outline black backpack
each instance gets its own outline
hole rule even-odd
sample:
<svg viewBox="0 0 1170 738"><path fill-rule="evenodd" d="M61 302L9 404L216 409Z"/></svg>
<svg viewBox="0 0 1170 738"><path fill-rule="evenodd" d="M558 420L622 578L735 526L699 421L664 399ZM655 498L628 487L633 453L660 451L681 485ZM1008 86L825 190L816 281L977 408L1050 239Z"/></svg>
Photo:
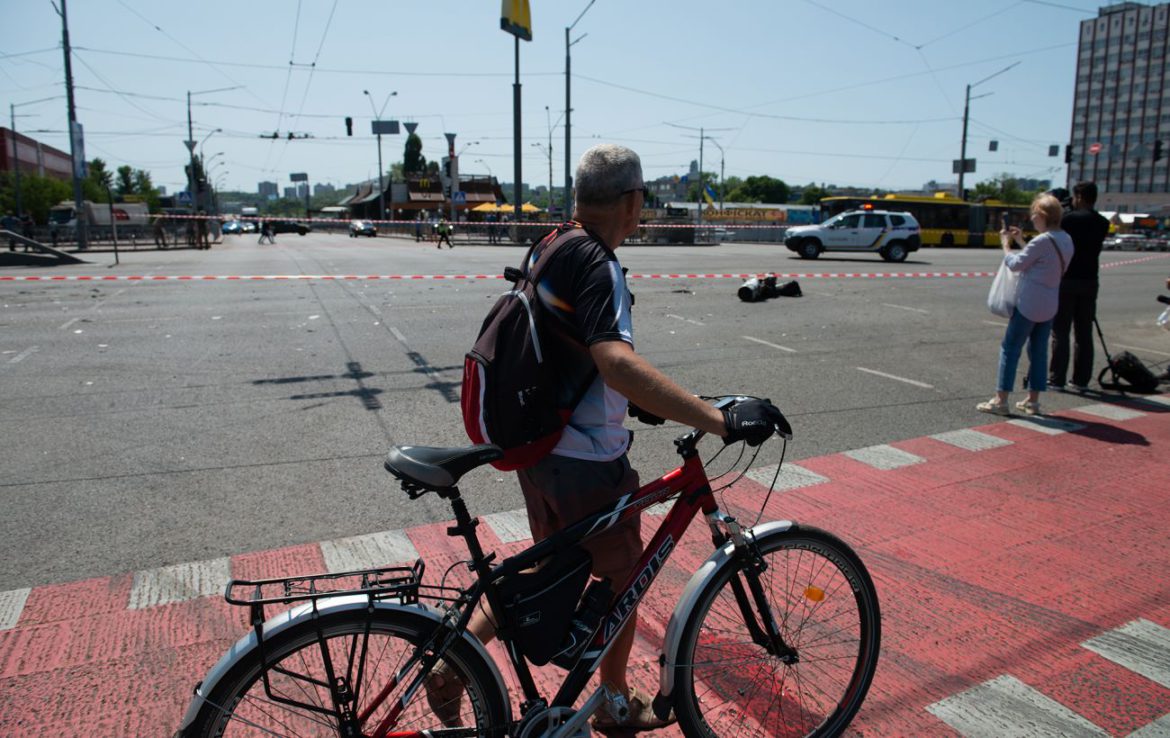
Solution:
<svg viewBox="0 0 1170 738"><path fill-rule="evenodd" d="M504 276L515 284L514 288L500 297L484 320L474 347L467 353L463 369L461 407L465 430L474 444L493 444L504 450L504 456L491 464L504 471L530 467L549 454L558 442L575 406L593 379L583 386L570 406L558 407L555 367L542 348L544 310L536 294L536 286L544 270L564 244L590 238L579 224L571 222L559 226L528 251L521 269L507 268ZM529 264L534 252L537 256L535 263Z"/></svg>
<svg viewBox="0 0 1170 738"><path fill-rule="evenodd" d="M1109 358L1108 364L1103 368L1098 377L1098 383L1105 389L1142 394L1152 394L1159 391L1159 380L1141 361L1138 357L1128 351L1124 351ZM1111 373L1113 377L1113 382L1105 380L1106 373Z"/></svg>

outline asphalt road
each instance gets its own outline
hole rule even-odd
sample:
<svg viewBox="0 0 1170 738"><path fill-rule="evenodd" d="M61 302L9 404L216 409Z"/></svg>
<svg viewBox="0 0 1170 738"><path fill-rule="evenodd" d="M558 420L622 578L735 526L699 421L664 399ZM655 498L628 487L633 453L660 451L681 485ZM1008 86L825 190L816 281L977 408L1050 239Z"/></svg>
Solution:
<svg viewBox="0 0 1170 738"><path fill-rule="evenodd" d="M391 444L464 445L458 402L462 358L503 281L495 280L0 282L0 591L417 525L450 517L442 502L432 497L409 502L380 465ZM794 460L986 423L972 406L991 395L1003 323L983 307L989 278L800 278L804 296L746 305L735 297L738 281L727 279L632 279L637 349L687 388L705 394L739 392L770 397L788 415L797 434L785 457ZM441 252L409 240L282 235L275 246L259 246L249 236L233 237L211 251L147 251L91 255L89 264L46 270L7 268L0 275L372 275L497 274L522 256L516 247L463 246ZM867 256L803 261L776 245L727 244L716 247L623 247L618 255L631 273L743 272L856 273L991 271L998 265L996 251L929 250L898 266ZM1127 347L1151 364L1170 360L1170 335L1154 326L1170 255L1106 253L1103 273L1099 315L1112 349ZM488 469L470 473L462 487L475 515L522 506L513 476ZM631 455L646 479L672 467L675 424L646 430L634 424L637 436ZM1056 410L1084 402L1079 398L1049 392L1044 406ZM781 446L770 443L755 464L776 462Z"/></svg>

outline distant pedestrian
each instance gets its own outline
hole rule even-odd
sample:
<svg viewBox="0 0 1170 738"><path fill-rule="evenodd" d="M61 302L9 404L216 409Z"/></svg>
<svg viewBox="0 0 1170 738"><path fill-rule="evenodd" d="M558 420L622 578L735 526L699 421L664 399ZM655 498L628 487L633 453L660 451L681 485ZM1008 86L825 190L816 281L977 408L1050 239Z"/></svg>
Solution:
<svg viewBox="0 0 1170 738"><path fill-rule="evenodd" d="M499 241L497 226L498 216L493 213L489 213L486 217L488 224L488 238L489 244L493 244Z"/></svg>
<svg viewBox="0 0 1170 738"><path fill-rule="evenodd" d="M453 231L452 225L444 218L442 218L437 226L438 238L437 248L441 249L442 244L446 242L449 248L454 248L450 238Z"/></svg>
<svg viewBox="0 0 1170 738"><path fill-rule="evenodd" d="M1073 253L1073 243L1068 234L1061 230L1062 206L1050 193L1035 197L1031 207L1030 220L1038 235L1025 245L1021 229L1016 226L1007 227L1006 220L1000 233L1005 265L1020 276L1015 307L1009 320L1001 346L995 397L976 406L978 411L1000 415L1010 415L1008 397L1013 387L1017 366L1026 342L1028 347L1029 367L1025 382L1028 398L1016 404L1017 409L1029 415L1040 415L1039 393L1047 389L1048 342L1053 318L1057 311L1061 278ZM1013 254L1011 247L1013 241L1024 250Z"/></svg>
<svg viewBox="0 0 1170 738"><path fill-rule="evenodd" d="M161 216L155 218L152 229L154 241L155 245L162 249L168 248L165 226L165 219Z"/></svg>
<svg viewBox="0 0 1170 738"><path fill-rule="evenodd" d="M425 217L425 211L419 211L416 216L414 232L415 234L416 243L422 241L422 223Z"/></svg>
<svg viewBox="0 0 1170 738"><path fill-rule="evenodd" d="M198 217L196 221L196 227L197 241L196 248L205 250L210 249L209 232L209 224L208 219L204 210L200 209L198 212Z"/></svg>
<svg viewBox="0 0 1170 738"><path fill-rule="evenodd" d="M260 229L260 236L258 241L259 245L264 243L266 237L271 245L275 243L273 227L269 220L261 220Z"/></svg>
<svg viewBox="0 0 1170 738"><path fill-rule="evenodd" d="M30 214L26 213L22 214L20 221L21 235L25 238L31 240L34 238L34 229L35 223ZM31 246L25 241L24 246L25 252L31 251Z"/></svg>
<svg viewBox="0 0 1170 738"><path fill-rule="evenodd" d="M1093 324L1099 285L1099 258L1103 242L1109 231L1109 221L1094 209L1099 191L1094 182L1084 181L1073 187L1072 210L1064 215L1061 225L1071 238L1074 246L1074 252L1060 285L1059 306L1053 323L1051 364L1049 370L1049 385L1059 390L1065 389L1070 351L1070 327L1073 333L1071 390L1085 392L1091 379L1094 354Z"/></svg>

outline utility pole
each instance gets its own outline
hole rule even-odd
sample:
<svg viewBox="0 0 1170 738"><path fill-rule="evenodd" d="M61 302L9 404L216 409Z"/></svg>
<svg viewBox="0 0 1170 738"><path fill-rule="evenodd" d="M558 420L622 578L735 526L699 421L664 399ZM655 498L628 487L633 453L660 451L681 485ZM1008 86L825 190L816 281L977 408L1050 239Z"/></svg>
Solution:
<svg viewBox="0 0 1170 738"><path fill-rule="evenodd" d="M384 176L382 154L382 133L396 134L400 131L398 121L382 121L381 116L390 98L397 96L397 91L390 92L385 100L381 111L375 110L372 94L367 90L362 91L369 99L374 116L371 126L372 132L376 135L377 141L379 181L379 220L385 221L385 209Z"/></svg>
<svg viewBox="0 0 1170 738"><path fill-rule="evenodd" d="M723 212L725 185L725 172L724 168L725 160L725 153L722 147L717 140L711 137L707 137L707 140L711 140L719 149L721 154L720 165L720 211Z"/></svg>
<svg viewBox="0 0 1170 738"><path fill-rule="evenodd" d="M62 42L63 46L68 118L69 124L71 156L73 167L73 183L77 245L79 251L88 249L87 226L83 200L82 179L86 167L82 126L77 120L71 64L71 51L68 27L66 0L60 0L60 9L54 6L62 20Z"/></svg>
<svg viewBox="0 0 1170 738"><path fill-rule="evenodd" d="M1021 62L1017 61L979 81L966 86L960 159L958 163L958 190L957 195L959 199L964 199L964 176L967 169L966 148L968 132L969 104L972 99L970 93L973 88L1017 66ZM985 97L993 93L988 93L975 98Z"/></svg>
<svg viewBox="0 0 1170 738"><path fill-rule="evenodd" d="M23 215L22 194L19 155L19 144L15 121L15 105L10 102L10 127L12 131L13 149L13 160L15 176L15 192L17 216L20 217Z"/></svg>
<svg viewBox="0 0 1170 738"><path fill-rule="evenodd" d="M699 131L700 148L699 171L699 188L697 200L698 215L697 218L697 225L701 227L702 223L702 201L704 193L703 174L703 141L708 138L705 134L705 127L698 127L679 125L680 124L667 123L669 126L686 130ZM724 131L735 130L730 128L722 128L718 129L710 129L713 131Z"/></svg>
<svg viewBox="0 0 1170 738"><path fill-rule="evenodd" d="M571 124L570 73L571 65L570 50L571 46L583 39L588 34L584 34L573 41L570 41L570 34L572 30L594 3L596 0L591 0L573 23L565 29L565 46L566 50L565 71L565 170L564 203L564 220L570 219L572 212L572 172L571 149Z"/></svg>
<svg viewBox="0 0 1170 738"><path fill-rule="evenodd" d="M522 169L521 158L521 87L519 75L519 61L520 35L515 35L514 43L515 74L513 88L514 138L513 154L514 158L514 223L518 224L521 220ZM452 157L454 152L452 146Z"/></svg>

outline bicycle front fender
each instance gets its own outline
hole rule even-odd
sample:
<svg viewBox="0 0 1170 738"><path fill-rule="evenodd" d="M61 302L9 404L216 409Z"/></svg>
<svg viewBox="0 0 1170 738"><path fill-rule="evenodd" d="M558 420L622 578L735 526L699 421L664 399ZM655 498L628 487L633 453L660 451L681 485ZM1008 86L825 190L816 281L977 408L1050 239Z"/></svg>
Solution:
<svg viewBox="0 0 1170 738"><path fill-rule="evenodd" d="M705 586L726 568L734 565L733 544L729 541L713 553L692 576L683 591L665 630L659 662L661 667L659 694L655 701L672 699L676 668L679 662L678 651L684 627L696 605L699 597ZM772 521L757 526L745 532L745 537L751 537L761 542L772 536L785 533L796 524L792 521Z"/></svg>
<svg viewBox="0 0 1170 738"><path fill-rule="evenodd" d="M259 648L255 630L251 630L233 645L212 668L204 679L196 686L192 700L176 735L184 735L184 731L194 722L208 695L212 693L219 681L241 661L251 656ZM264 639L268 639L313 618L313 603L304 603L276 615L266 621L263 626ZM508 713L506 718L511 722L511 707L506 685L495 663L479 640L469 632L465 632L460 636L486 664L499 691L501 701ZM375 610L400 612L412 618L422 619L426 625L439 626L442 622L442 616L432 609L422 605L405 605L390 601L378 601L374 603ZM369 606L369 599L364 595L351 595L318 600L317 613L324 615L348 611L366 611Z"/></svg>

